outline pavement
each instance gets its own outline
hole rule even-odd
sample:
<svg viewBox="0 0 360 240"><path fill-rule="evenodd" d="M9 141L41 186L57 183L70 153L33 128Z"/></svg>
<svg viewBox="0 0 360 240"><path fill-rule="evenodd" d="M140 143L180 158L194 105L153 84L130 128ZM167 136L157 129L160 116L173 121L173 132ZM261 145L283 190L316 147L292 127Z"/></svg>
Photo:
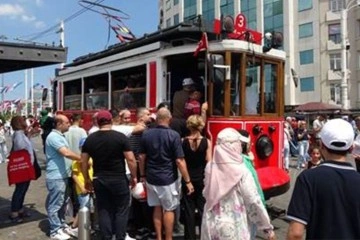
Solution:
<svg viewBox="0 0 360 240"><path fill-rule="evenodd" d="M42 240L49 239L48 235L48 225L47 216L45 208L45 201L47 194L45 183L45 172L43 171L41 177L37 180L31 182L30 186L25 198L25 206L31 214L31 217L25 219L24 223L18 224L14 224L9 220L10 206L12 194L14 190L14 186L9 186L7 180L7 174L6 170L7 164L3 163L0 166L0 240ZM270 199L267 203L277 208L286 209L291 196L295 179L301 171L294 168L291 168L289 173L291 177L291 187L288 192L280 196ZM282 217L276 217L272 219L275 230L278 239L286 239L288 224ZM42 148L41 137L36 137L32 139L34 144L40 166L44 169L45 163L45 159ZM259 232L257 239L265 239L263 235ZM295 159L292 159L291 166L295 165ZM8 138L7 142L12 142ZM8 145L8 150L12 146ZM173 238L176 239L183 239L181 238Z"/></svg>

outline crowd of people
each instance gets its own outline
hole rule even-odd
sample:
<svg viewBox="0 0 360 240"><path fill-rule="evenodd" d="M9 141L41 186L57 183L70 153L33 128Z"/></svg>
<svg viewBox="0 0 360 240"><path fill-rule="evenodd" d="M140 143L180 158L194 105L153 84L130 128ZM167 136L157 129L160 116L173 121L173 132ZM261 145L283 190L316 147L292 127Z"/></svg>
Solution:
<svg viewBox="0 0 360 240"><path fill-rule="evenodd" d="M46 199L46 209L48 217L50 239L65 240L77 235L77 229L79 225L78 211L85 207L90 208L93 199L96 203L96 216L91 227L100 233L102 239L144 239L171 240L184 225L183 239L224 240L236 239L253 240L260 230L268 240L276 239L274 227L271 223L264 197L254 166L254 156L251 150L252 140L249 132L243 129L224 128L218 134L214 144L204 134L207 105L199 102L200 94L190 78L183 81L182 104L175 105L177 117L173 117L169 104L160 104L153 114L146 108L138 108L136 112L136 122L132 123L132 113L127 109L100 110L93 115L93 124L89 131L82 128L82 114L64 115L43 111L39 122L46 160L45 180L48 193ZM306 233L306 239L360 239L359 221L360 217L360 191L355 188L360 182L360 176L347 160L348 154L352 153L359 171L360 158L360 117L355 118L353 126L348 120L340 119L329 120L324 116L319 116L313 123L313 133L308 130L308 123L287 117L284 126L284 169L289 170L289 159L292 154L298 156L296 167L310 169L301 172L297 179L287 213L290 222L287 239L302 239ZM12 150L26 149L30 155L32 165L36 162L36 155L30 140L31 135L39 133L37 125L20 116L11 118L12 136ZM29 215L23 205L30 181L16 183L11 205L10 219L15 223L21 223ZM66 221L66 210L69 205L73 206L72 222ZM139 186L143 189L141 194L135 193Z"/></svg>

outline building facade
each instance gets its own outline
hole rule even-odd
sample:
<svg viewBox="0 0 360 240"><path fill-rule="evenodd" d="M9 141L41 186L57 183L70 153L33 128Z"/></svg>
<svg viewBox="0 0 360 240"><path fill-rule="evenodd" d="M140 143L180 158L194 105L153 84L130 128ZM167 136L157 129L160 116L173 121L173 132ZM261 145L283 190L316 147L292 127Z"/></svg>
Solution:
<svg viewBox="0 0 360 240"><path fill-rule="evenodd" d="M234 0L159 0L159 28L163 29L184 22L190 22L196 20L200 14L207 29L212 29L213 21L227 15L235 16L241 12L247 17L247 27L263 33L275 31L283 33L284 39L283 49L287 52L285 87L285 104L289 107L312 101L318 101L335 104L344 105L344 99L341 98L342 88L344 82L342 67L343 48L341 30L341 10L345 8L348 14L347 21L348 32L346 41L347 73L347 80L348 104L349 109L360 109L360 6L356 6L358 0ZM298 87L295 86L294 81L298 81Z"/></svg>

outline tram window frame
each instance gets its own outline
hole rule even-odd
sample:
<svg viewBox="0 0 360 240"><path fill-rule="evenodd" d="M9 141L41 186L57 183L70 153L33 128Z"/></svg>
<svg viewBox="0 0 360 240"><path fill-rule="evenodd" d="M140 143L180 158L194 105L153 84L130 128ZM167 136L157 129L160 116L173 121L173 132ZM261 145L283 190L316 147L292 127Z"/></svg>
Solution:
<svg viewBox="0 0 360 240"><path fill-rule="evenodd" d="M120 110L125 108L130 109L135 109L141 107L146 107L146 97L147 75L147 71L146 64L145 64L134 67L125 69L121 69L116 71L111 72L111 80L112 90L111 94L112 102L112 107Z"/></svg>
<svg viewBox="0 0 360 240"><path fill-rule="evenodd" d="M108 109L109 107L109 88L108 73L106 72L107 73L103 73L96 75L84 77L84 110L91 110Z"/></svg>
<svg viewBox="0 0 360 240"><path fill-rule="evenodd" d="M80 78L78 79L77 79L66 81L63 82L63 109L66 110L81 110L81 101L82 97L81 90L81 85L82 79Z"/></svg>

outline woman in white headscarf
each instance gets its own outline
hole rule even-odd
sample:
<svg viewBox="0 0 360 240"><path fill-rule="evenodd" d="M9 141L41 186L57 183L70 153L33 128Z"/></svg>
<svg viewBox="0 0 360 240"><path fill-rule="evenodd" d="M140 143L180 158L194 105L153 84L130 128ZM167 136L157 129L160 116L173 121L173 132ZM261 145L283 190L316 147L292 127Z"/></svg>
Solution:
<svg viewBox="0 0 360 240"><path fill-rule="evenodd" d="M204 196L206 200L202 222L201 235L201 240L249 240L251 236L251 223L257 224L257 230L262 230L267 235L268 239L275 239L275 235L267 212L258 193L254 180L251 173L243 162L241 155L242 149L240 140L241 136L238 131L232 128L225 128L218 134L216 146L215 145L213 160L208 163L205 170L205 181Z"/></svg>

